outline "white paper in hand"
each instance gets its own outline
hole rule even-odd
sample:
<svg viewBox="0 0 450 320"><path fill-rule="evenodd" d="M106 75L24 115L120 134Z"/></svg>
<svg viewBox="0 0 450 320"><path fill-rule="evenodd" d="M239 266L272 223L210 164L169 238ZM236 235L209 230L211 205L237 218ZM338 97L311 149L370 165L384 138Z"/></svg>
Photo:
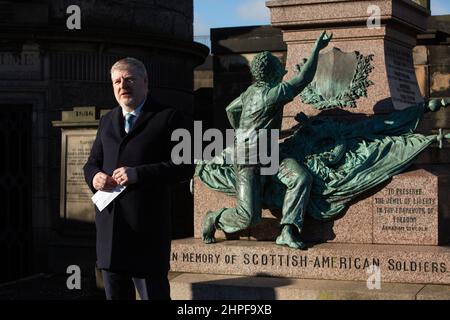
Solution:
<svg viewBox="0 0 450 320"><path fill-rule="evenodd" d="M106 207L121 193L126 189L126 186L117 185L113 190L109 191L98 191L94 194L92 198L91 198L93 202L99 210L100 212Z"/></svg>

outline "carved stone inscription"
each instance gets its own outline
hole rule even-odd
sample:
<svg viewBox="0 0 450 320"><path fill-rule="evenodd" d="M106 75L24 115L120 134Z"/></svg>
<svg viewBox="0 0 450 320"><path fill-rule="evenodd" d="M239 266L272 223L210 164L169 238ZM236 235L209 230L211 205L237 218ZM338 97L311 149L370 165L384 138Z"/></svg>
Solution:
<svg viewBox="0 0 450 320"><path fill-rule="evenodd" d="M421 98L413 65L412 55L411 52L403 48L391 45L386 45L385 51L386 67L391 92L392 102L396 110L400 110L420 102L424 99Z"/></svg>
<svg viewBox="0 0 450 320"><path fill-rule="evenodd" d="M62 137L65 138L65 158L65 163L63 164L65 168L64 177L65 175L65 192L64 196L65 202L65 215L66 219L70 219L88 222L94 221L94 208L91 200L92 194L85 181L83 171L83 167L88 157L95 138L96 130L65 130Z"/></svg>
<svg viewBox="0 0 450 320"><path fill-rule="evenodd" d="M382 282L432 283L450 283L450 251L447 247L429 246L393 245L316 244L303 251L278 246L260 241L251 241L219 242L213 245L206 245L199 242L202 240L182 239L172 241L171 260L171 270L177 272L185 272L213 274L257 275L318 279L353 280L361 280L366 281L374 271L374 266L380 271Z"/></svg>
<svg viewBox="0 0 450 320"><path fill-rule="evenodd" d="M438 205L437 196L432 191L433 183L422 183L418 183L405 187L388 186L376 194L373 199L374 221L374 243L407 244L422 244L436 245L438 238ZM428 179L418 179L421 180L430 180Z"/></svg>

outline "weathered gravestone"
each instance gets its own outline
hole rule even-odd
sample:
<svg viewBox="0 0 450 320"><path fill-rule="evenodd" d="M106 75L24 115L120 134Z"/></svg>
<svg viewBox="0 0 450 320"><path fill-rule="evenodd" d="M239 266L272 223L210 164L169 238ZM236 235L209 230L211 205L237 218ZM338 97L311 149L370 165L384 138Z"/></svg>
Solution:
<svg viewBox="0 0 450 320"><path fill-rule="evenodd" d="M85 181L82 169L90 153L97 131L98 121L95 107L74 107L72 111L62 111L62 121L54 121L53 126L61 128L61 176L60 199L60 218L67 221L76 221L88 223L92 223L95 221L94 216L95 211L91 199L92 193Z"/></svg>

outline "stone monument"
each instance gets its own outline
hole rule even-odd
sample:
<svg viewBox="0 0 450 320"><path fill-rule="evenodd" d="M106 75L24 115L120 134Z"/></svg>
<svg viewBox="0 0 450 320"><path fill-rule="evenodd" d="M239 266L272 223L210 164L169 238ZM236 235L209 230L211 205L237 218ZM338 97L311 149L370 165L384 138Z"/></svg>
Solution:
<svg viewBox="0 0 450 320"><path fill-rule="evenodd" d="M262 223L237 234L216 234L217 238L238 239L234 241L219 241L211 246L201 243L201 223L206 212L224 207L234 207L234 198L209 190L199 179L194 179L194 238L174 241L172 249L172 271L247 276L271 276L290 278L367 281L369 270L379 269L382 283L450 284L450 250L448 246L450 225L450 206L447 198L450 182L450 172L446 166L424 165L394 176L391 180L354 200L340 219L325 223L310 219L305 222L303 240L314 244L305 251L276 246L273 242L279 230L277 213L264 209ZM356 70L360 66L365 85L350 92L345 101L347 108L330 108L336 95L327 91L319 68L312 86L299 98L295 98L284 110L283 129L288 132L296 127L296 116L301 110L308 116L332 116L338 119L355 121L370 117L384 116L422 102L413 69L412 51L417 33L424 30L429 11L410 0L375 1L297 0L276 0L266 2L271 11L272 25L281 28L288 50L286 66L288 80L296 71L294 66L307 57L316 38L323 28L333 33L333 40L319 59L332 65L337 62L350 64L354 61ZM369 6L379 12L379 24L368 28ZM172 284L182 289L184 280L174 278ZM414 298L423 287L415 287ZM356 59L345 60L353 54ZM347 85L353 84L350 76ZM315 103L319 108L311 108ZM218 277L209 279L226 279Z"/></svg>
<svg viewBox="0 0 450 320"><path fill-rule="evenodd" d="M60 218L65 221L72 220L88 223L94 223L95 219L94 215L95 211L91 200L92 194L85 181L82 169L88 158L96 135L99 120L96 116L96 106L89 106L87 107L74 107L72 111L62 111L62 121L53 121L53 126L61 128L61 174L60 197ZM101 114L110 110L103 110Z"/></svg>

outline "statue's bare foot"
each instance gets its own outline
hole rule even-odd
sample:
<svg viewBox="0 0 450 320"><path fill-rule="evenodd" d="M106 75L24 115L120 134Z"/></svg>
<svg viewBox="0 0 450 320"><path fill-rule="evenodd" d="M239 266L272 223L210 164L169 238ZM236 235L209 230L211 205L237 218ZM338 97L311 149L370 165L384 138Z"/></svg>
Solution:
<svg viewBox="0 0 450 320"><path fill-rule="evenodd" d="M209 211L206 215L203 221L202 230L202 238L203 242L207 244L213 243L217 242L214 236L216 229L215 225L216 215L214 212Z"/></svg>
<svg viewBox="0 0 450 320"><path fill-rule="evenodd" d="M299 239L299 235L295 228L297 228L295 226L291 225L284 225L280 235L278 236L276 240L276 244L280 245L289 246L289 247L302 250L306 248L305 244Z"/></svg>

